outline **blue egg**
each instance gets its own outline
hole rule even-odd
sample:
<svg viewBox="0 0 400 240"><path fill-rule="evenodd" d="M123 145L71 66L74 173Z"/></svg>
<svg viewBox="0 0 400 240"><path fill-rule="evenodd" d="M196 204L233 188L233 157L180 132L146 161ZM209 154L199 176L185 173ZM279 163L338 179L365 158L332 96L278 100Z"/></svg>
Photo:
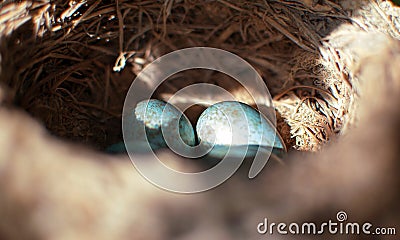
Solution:
<svg viewBox="0 0 400 240"><path fill-rule="evenodd" d="M266 149L273 150L271 148L285 150L283 142L279 137L274 126L268 121L257 111L251 107L243 103L232 101L226 101L217 103L207 108L199 117L196 128L197 133L200 144L206 146L213 146L212 150L207 155L217 158L223 158L230 148L230 156L237 157L245 156L246 157L254 157L260 147Z"/></svg>
<svg viewBox="0 0 400 240"><path fill-rule="evenodd" d="M146 151L145 145L149 142L151 149L146 150L155 150L161 148L167 147L167 144L164 138L165 136L169 137L169 143L175 145L179 145L180 139L187 145L192 146L195 144L195 136L193 127L187 117L178 109L172 105L162 101L154 99L140 101L128 117L128 125L127 129L129 129L125 141L129 143L128 148L134 151L141 150ZM116 151L123 148L118 144L114 147Z"/></svg>

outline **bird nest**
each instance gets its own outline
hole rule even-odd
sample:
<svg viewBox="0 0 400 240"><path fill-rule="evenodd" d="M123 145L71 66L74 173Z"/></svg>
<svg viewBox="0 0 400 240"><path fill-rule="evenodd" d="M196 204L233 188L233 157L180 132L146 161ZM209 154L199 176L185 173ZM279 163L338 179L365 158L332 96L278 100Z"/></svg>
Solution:
<svg viewBox="0 0 400 240"><path fill-rule="evenodd" d="M362 107L362 99L384 98L385 94L380 92L384 86L397 86L400 79L394 77L389 65L385 71L389 74L380 76L378 68L389 59L399 58L400 20L400 9L391 1L311 1L306 0L292 1L189 1L185 0L149 1L51 1L0 1L0 43L1 69L0 76L1 126L5 128L9 121L40 128L32 122L39 121L54 137L50 140L41 138L39 133L30 136L40 142L54 141L59 145L74 143L72 148L79 149L79 158L94 160L100 156L93 149L102 151L108 146L122 139L121 115L125 97L135 77L150 63L169 52L189 47L214 47L234 53L246 60L256 69L270 90L277 116L277 129L290 151L320 152L327 155L326 145L336 145L358 128L360 122L372 111ZM221 86L231 92L237 100L252 104L254 99L249 98L249 93L226 75L211 70L191 70L176 74L158 88L153 97L164 100L180 89L195 83L204 82ZM28 128L10 127L15 132L2 138L11 140L16 147L1 149L8 153L27 145L18 146L18 141L31 134L26 132L16 138L16 133ZM37 158L48 159L46 144L38 146ZM206 101L218 96L191 95L186 97ZM372 76L383 78L379 87L375 87L375 79L367 80ZM16 113L14 109L25 110L32 118ZM4 236L15 236L16 232L3 231ZM73 158L60 165L68 167ZM47 234L52 237L50 230L40 229ZM59 154L69 154L56 148ZM295 160L297 155L290 155L289 159ZM82 143L88 148L81 149Z"/></svg>
<svg viewBox="0 0 400 240"><path fill-rule="evenodd" d="M341 24L351 21L341 6L334 3L324 5L301 2L272 1L265 3L230 2L226 1L205 2L201 1L131 2L80 2L76 1L48 3L39 1L14 4L3 3L3 61L3 69L7 69L1 79L11 102L28 112L42 123L55 135L87 144L100 149L121 139L121 113L125 95L134 78L148 63L169 52L188 47L205 46L223 49L236 54L248 61L260 74L269 88L274 99L276 108L281 117L279 128L289 146L301 150L316 150L335 135L341 132L347 116L353 114L349 110L353 97L351 78L345 69L338 69L340 58L324 57L320 55L321 40ZM239 100L246 102L246 95L234 81L214 72L204 73L199 70L174 75L170 81L159 88L155 97L160 98L186 85L197 82L213 83L230 89ZM199 99L208 99L218 96L187 96Z"/></svg>

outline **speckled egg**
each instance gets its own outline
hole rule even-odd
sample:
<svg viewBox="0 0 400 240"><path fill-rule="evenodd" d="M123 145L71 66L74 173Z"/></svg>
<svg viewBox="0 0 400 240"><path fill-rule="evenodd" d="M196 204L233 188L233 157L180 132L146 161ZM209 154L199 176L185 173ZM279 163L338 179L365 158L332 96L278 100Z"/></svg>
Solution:
<svg viewBox="0 0 400 240"><path fill-rule="evenodd" d="M131 137L128 136L128 141L131 144L136 142L140 145L147 140L153 150L168 146L167 145L163 135L163 131L167 131L169 134L169 141L173 141L173 145L180 145L174 141L178 142L180 136L184 143L191 146L195 145L195 137L194 130L190 122L184 114L172 105L162 101L154 99L139 101L128 121L132 123ZM139 131L145 127L146 136L143 136L143 131Z"/></svg>
<svg viewBox="0 0 400 240"><path fill-rule="evenodd" d="M200 116L197 123L196 129L199 141L201 145L208 146L214 145L213 149L207 154L212 157L221 158L225 156L231 146L231 157L239 156L254 157L259 147L262 146L271 148L284 149L284 145L278 136L276 136L276 130L260 113L251 107L243 103L232 101L226 101L214 104L205 110Z"/></svg>

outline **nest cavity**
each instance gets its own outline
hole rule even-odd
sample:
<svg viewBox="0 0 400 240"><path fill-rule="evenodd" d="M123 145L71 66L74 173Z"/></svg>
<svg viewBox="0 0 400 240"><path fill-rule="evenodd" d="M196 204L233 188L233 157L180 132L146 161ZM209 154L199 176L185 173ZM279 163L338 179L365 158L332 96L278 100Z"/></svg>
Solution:
<svg viewBox="0 0 400 240"><path fill-rule="evenodd" d="M288 146L300 150L315 151L341 131L352 113L350 107L355 96L351 75L340 64L341 56L323 40L341 24L351 22L348 8L360 9L358 1L230 1L226 0L212 1L167 0L163 1L53 1L44 0L22 2L6 1L0 2L0 39L1 67L0 82L5 90L2 99L3 104L21 107L44 124L49 131L58 136L83 143L99 149L121 140L121 114L125 95L136 76L145 66L166 53L187 47L204 46L220 48L236 54L248 61L260 74L269 88L278 114L278 130ZM200 74L195 71L177 74L168 84L157 89L156 97L162 99L167 93L175 91L185 84L201 81L233 87L231 80L226 80L217 73ZM238 98L245 98L247 94L234 86L233 91Z"/></svg>

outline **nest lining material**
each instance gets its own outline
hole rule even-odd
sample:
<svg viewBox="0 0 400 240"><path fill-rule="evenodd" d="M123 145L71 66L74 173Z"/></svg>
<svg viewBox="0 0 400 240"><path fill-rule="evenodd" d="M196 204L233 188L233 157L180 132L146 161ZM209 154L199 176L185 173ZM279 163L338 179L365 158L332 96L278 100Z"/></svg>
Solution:
<svg viewBox="0 0 400 240"><path fill-rule="evenodd" d="M124 97L132 81L144 66L163 54L186 47L207 46L225 49L241 56L256 68L264 79L274 98L279 117L278 129L288 145L300 150L317 150L350 122L345 119L354 119L355 112L348 112L355 96L351 76L340 64L341 58L328 45L321 49L321 40L340 24L350 22L349 15L342 9L348 2L327 1L323 5L309 1L257 1L253 2L207 1L167 1L163 2L143 1L139 2L123 1L112 2L90 1L85 2L71 1L65 3L61 1L52 2L42 1L14 3L5 1L1 5L0 16L2 39L2 68L1 81L7 88L8 99L26 110L42 122L55 135L86 143L100 149L121 139L121 113ZM158 89L156 97L163 99L165 95L174 91L179 86L189 85L196 81L212 82L230 89L238 99L247 102L246 94L229 79L222 78L217 74L196 74L192 72L174 76L170 83ZM397 35L396 30L389 28L391 35ZM199 98L209 98L214 96L195 96ZM353 3L352 7L361 7Z"/></svg>

